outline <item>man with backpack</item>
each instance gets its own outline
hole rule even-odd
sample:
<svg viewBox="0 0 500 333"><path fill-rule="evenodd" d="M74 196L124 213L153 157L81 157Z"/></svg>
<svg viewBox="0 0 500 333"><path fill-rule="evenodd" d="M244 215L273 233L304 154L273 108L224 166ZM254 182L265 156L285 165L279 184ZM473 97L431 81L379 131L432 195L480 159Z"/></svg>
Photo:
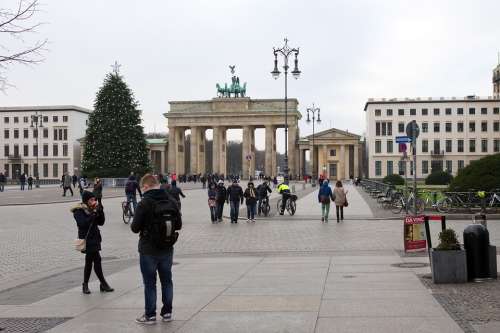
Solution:
<svg viewBox="0 0 500 333"><path fill-rule="evenodd" d="M173 283L172 276L173 246L178 237L178 232L182 227L182 221L179 209L175 199L165 191L161 189L158 181L152 174L147 174L141 179L140 184L144 194L143 200L139 203L130 229L135 233L139 233L139 243L138 248L140 255L140 267L144 285L145 305L145 313L135 320L138 324L156 324L156 281L157 271L160 279L163 305L160 312L163 321L167 322L172 320Z"/></svg>
<svg viewBox="0 0 500 333"><path fill-rule="evenodd" d="M137 191L142 199L142 193L139 185L134 175L132 174L131 174L128 179L125 185L125 191L127 202L132 202L133 206L133 212L134 214L137 208L137 199L136 197Z"/></svg>

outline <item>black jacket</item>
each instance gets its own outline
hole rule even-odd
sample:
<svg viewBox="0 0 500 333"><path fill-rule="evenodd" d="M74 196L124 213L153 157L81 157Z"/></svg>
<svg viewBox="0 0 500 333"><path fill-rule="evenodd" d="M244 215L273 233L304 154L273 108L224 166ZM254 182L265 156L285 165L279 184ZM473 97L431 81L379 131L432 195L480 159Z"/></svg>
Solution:
<svg viewBox="0 0 500 333"><path fill-rule="evenodd" d="M176 202L180 202L180 197L181 195L184 199L185 197L181 189L176 186L170 186L166 191L173 197L178 201Z"/></svg>
<svg viewBox="0 0 500 333"><path fill-rule="evenodd" d="M249 189L251 188L247 188L244 193L244 195L247 207L249 205L255 204L257 200L257 192L255 188Z"/></svg>
<svg viewBox="0 0 500 333"><path fill-rule="evenodd" d="M145 236L144 232L153 218L153 213L151 210L151 206L147 203L151 200L157 201L164 200L176 200L163 189L153 189L144 193L143 200L139 202L131 226L131 230L135 233L139 233L138 252L144 255L152 255L159 256L167 254L171 249L167 249L159 250L154 247L149 237ZM179 225L178 230L182 227L182 220Z"/></svg>
<svg viewBox="0 0 500 333"><path fill-rule="evenodd" d="M257 195L258 199L262 199L268 196L267 193L272 193L272 189L267 185L263 184L259 184L256 189L257 191Z"/></svg>
<svg viewBox="0 0 500 333"><path fill-rule="evenodd" d="M243 191L241 187L237 184L233 184L227 188L227 201L232 201L236 202L240 201L241 205L243 202Z"/></svg>
<svg viewBox="0 0 500 333"><path fill-rule="evenodd" d="M216 201L219 203L223 203L226 201L227 197L227 191L224 185L217 185L216 189L215 187L216 195Z"/></svg>
<svg viewBox="0 0 500 333"><path fill-rule="evenodd" d="M86 252L93 252L101 250L101 244L102 238L98 226L104 225L105 220L105 216L102 208L95 211L90 211L86 205L81 203L71 209L73 215L78 227L78 239L84 239L90 227L90 231L87 237L86 246Z"/></svg>

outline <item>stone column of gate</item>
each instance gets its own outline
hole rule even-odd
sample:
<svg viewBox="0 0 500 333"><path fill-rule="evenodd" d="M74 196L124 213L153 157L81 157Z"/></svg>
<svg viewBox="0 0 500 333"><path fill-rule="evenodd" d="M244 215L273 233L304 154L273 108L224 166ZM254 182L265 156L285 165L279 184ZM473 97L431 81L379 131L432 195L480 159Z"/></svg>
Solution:
<svg viewBox="0 0 500 333"><path fill-rule="evenodd" d="M227 128L225 127L221 127L220 132L220 155L219 172L225 176L227 176L226 168L227 164L226 162L227 152L227 139L226 132Z"/></svg>
<svg viewBox="0 0 500 333"><path fill-rule="evenodd" d="M242 178L244 179L249 179L249 175L250 161L246 159L248 158L246 157L250 155L251 149L250 144L251 146L251 140L250 133L251 129L250 126L244 126L243 128L242 143Z"/></svg>
<svg viewBox="0 0 500 333"><path fill-rule="evenodd" d="M250 162L249 160L250 168L250 176L255 177L255 127L250 127L249 138L249 153L251 157Z"/></svg>
<svg viewBox="0 0 500 333"><path fill-rule="evenodd" d="M359 156L358 148L358 144L355 144L354 147L354 172L353 176L355 177L359 177L359 167L358 154Z"/></svg>
<svg viewBox="0 0 500 333"><path fill-rule="evenodd" d="M182 175L186 173L185 166L185 128L181 127L176 129L175 141L176 157L176 168L175 168L177 175Z"/></svg>
<svg viewBox="0 0 500 333"><path fill-rule="evenodd" d="M202 175L206 173L205 158L205 151L206 137L205 132L206 134L206 128L204 127L200 127L198 142L198 169L198 173L201 173Z"/></svg>
<svg viewBox="0 0 500 333"><path fill-rule="evenodd" d="M189 172L192 174L197 174L199 173L198 168L199 158L198 160L199 154L199 146L198 142L199 138L199 127L193 126L192 128L191 126L190 148L190 168Z"/></svg>
<svg viewBox="0 0 500 333"><path fill-rule="evenodd" d="M168 149L168 172L170 173L177 172L176 169L176 153L177 149L176 142L176 127L169 127Z"/></svg>
<svg viewBox="0 0 500 333"><path fill-rule="evenodd" d="M160 152L160 173L165 173L165 151L163 147L162 150Z"/></svg>
<svg viewBox="0 0 500 333"><path fill-rule="evenodd" d="M345 146L343 143L341 146L339 158L339 170L337 171L338 173L338 179L341 180L345 178L344 176L345 174Z"/></svg>
<svg viewBox="0 0 500 333"><path fill-rule="evenodd" d="M265 171L265 176L272 176L272 167L273 169L272 161L273 139L275 129L271 126L266 126L265 129L265 168L264 173Z"/></svg>
<svg viewBox="0 0 500 333"><path fill-rule="evenodd" d="M345 170L344 177L345 179L349 179L350 177L350 145L347 145L346 148L347 148L345 152L345 162L346 160L345 166Z"/></svg>
<svg viewBox="0 0 500 333"><path fill-rule="evenodd" d="M291 179L295 179L296 175L296 171L297 151L297 139L296 141L297 135L297 127L294 123L294 125L290 125L288 128L288 161L289 173L293 178Z"/></svg>

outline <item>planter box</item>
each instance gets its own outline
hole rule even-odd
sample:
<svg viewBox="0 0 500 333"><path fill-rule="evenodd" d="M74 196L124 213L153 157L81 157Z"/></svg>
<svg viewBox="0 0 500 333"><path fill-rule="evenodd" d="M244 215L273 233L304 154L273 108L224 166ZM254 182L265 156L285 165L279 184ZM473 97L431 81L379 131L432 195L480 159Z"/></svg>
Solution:
<svg viewBox="0 0 500 333"><path fill-rule="evenodd" d="M438 251L431 249L431 266L433 282L437 284L440 283L467 283L467 269L466 250Z"/></svg>

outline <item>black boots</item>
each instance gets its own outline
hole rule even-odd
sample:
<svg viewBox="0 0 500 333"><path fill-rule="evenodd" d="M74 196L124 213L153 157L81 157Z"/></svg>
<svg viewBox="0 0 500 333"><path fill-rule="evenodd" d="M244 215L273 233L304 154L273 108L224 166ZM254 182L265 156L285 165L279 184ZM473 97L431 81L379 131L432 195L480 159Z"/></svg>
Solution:
<svg viewBox="0 0 500 333"><path fill-rule="evenodd" d="M103 292L113 292L114 290L114 289L110 287L107 283L103 283L101 284L100 285L100 291Z"/></svg>
<svg viewBox="0 0 500 333"><path fill-rule="evenodd" d="M88 287L88 283L83 283L82 286L82 293L85 294L90 294L91 292Z"/></svg>

